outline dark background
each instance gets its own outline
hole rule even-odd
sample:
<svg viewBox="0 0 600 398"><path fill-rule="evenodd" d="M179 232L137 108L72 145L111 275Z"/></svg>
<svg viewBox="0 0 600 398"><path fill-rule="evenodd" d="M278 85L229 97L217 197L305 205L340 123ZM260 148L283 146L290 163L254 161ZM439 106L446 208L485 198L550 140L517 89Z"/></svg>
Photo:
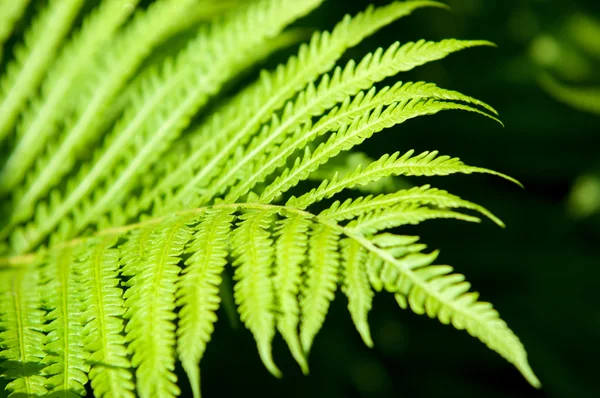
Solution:
<svg viewBox="0 0 600 398"><path fill-rule="evenodd" d="M477 225L441 220L399 230L403 233L420 235L431 248L441 248L440 262L451 264L469 280L484 299L492 302L525 345L533 368L544 386L540 391L533 389L509 363L467 334L399 308L391 295L378 294L369 318L376 348L366 348L352 325L344 296L338 294L310 356L311 375L304 378L279 337L275 345L275 358L285 374L281 380L274 379L262 366L249 332L243 328L232 329L223 312L203 363L203 392L206 397L253 394L265 397L451 397L476 398L524 397L583 398L600 396L600 341L599 277L600 273L600 215L577 216L578 203L570 204L570 196L579 177L600 172L599 140L600 116L583 113L554 100L536 81L545 70L567 84L600 84L600 59L582 50L565 27L577 12L600 20L599 1L529 0L447 0L453 12L426 8L396 23L362 45L349 51L346 57L359 58L380 45L385 47L396 41L452 38L492 40L498 47L467 50L393 79L432 81L445 88L454 89L486 101L497 109L506 128L477 115L455 111L413 120L375 136L362 149L373 157L398 150L435 150L460 158L469 164L490 168L511 175L525 184L525 190L497 178L481 176L457 176L411 180L415 184L431 184L486 206L507 222L504 230L487 221ZM364 0L327 2L303 25L330 28L345 12L354 13L372 2ZM565 51L548 57L549 38ZM600 37L590 39L600 46Z"/></svg>

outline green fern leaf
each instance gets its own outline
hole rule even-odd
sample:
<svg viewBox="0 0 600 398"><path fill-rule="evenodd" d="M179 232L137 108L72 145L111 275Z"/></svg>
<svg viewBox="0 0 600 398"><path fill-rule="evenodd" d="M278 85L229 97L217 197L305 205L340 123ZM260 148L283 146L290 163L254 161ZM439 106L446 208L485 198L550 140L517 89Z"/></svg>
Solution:
<svg viewBox="0 0 600 398"><path fill-rule="evenodd" d="M409 203L397 205L386 209L380 209L367 213L348 223L347 227L364 235L370 235L383 230L409 224L416 225L426 220L444 218L456 219L476 223L480 222L479 218L448 210L440 209L436 209Z"/></svg>
<svg viewBox="0 0 600 398"><path fill-rule="evenodd" d="M33 173L29 175L24 187L19 190L14 206L16 210L12 221L22 221L33 213L34 203L51 188L55 186L68 171L74 166L77 152L87 144L98 139L100 122L109 105L153 48L158 45L175 26L177 18L185 12L187 4L193 0L165 0L152 4L146 12L137 16L127 28L95 64L93 77L86 85L75 112L76 116L65 128L57 148L53 148L37 161Z"/></svg>
<svg viewBox="0 0 600 398"><path fill-rule="evenodd" d="M261 123L269 120L272 114L307 84L332 68L335 62L347 49L356 45L382 27L403 16L408 15L416 9L428 6L441 6L440 3L428 1L414 1L407 3L396 2L380 8L372 7L352 18L348 16L333 29L331 33L325 32L315 34L309 44L301 47L297 56L291 58L285 66L281 66L271 73L265 73L258 82L244 91L211 122L207 123L208 129L197 132L200 142L207 142L206 137L215 137L217 130L222 138L212 142L208 147L202 146L196 153L191 155L177 170L178 177L166 177L170 182L180 181L181 175L193 167L199 173L194 173L192 180L177 192L174 203L183 203L187 208L203 202L194 203L190 201L192 191L201 186L200 182L209 181L225 166L223 164L239 145L245 143L259 127ZM211 185L211 192L219 193L224 187L228 180L223 176ZM194 167L194 163L207 158L207 164L199 164ZM242 103L247 113L239 115ZM161 187L171 190L175 187ZM222 120L230 122L223 125ZM204 154L209 151L208 157Z"/></svg>
<svg viewBox="0 0 600 398"><path fill-rule="evenodd" d="M0 265L0 376L6 378L10 395L83 396L90 388L96 396L174 397L182 393L175 367L179 360L190 381L194 398L200 397L200 363L214 331L221 300L236 323L235 304L241 321L254 337L260 358L270 373L280 377L271 349L278 331L303 372L308 373L307 357L339 286L346 297L351 318L366 345L373 346L368 320L375 290L393 293L401 307L468 331L514 364L535 387L540 384L528 365L524 347L488 303L480 302L468 283L448 265L433 265L439 252L428 253L418 237L391 234L387 230L442 217L476 222L480 219L460 212L469 210L504 224L483 207L428 185L412 188L397 177L484 173L511 178L434 152L394 154L372 160L354 150L372 135L410 119L449 110L463 110L498 120L496 110L475 98L425 82L402 82L379 88L384 79L467 48L491 44L484 41L443 40L439 42L416 41L375 50L359 60L339 65L345 52L390 23L423 7L445 7L434 1L395 2L345 18L330 31L317 32L288 61L252 81L255 66L306 35L304 27L287 27L324 2L320 0L266 0L211 2L160 0L146 2L132 18L127 18L138 1L102 0L79 11L80 0L51 1L37 16L22 19L34 22L0 80L0 114L6 116L0 135L8 157L0 176L0 190L9 219L0 232ZM0 21L12 26L28 3L0 4ZM350 199L340 198L348 189L377 194ZM233 293L228 288L228 262L233 265ZM314 189L303 189L306 179L316 184ZM0 44L9 36L0 26ZM44 26L57 29L44 36ZM332 205L318 203L334 198Z"/></svg>
<svg viewBox="0 0 600 398"><path fill-rule="evenodd" d="M50 255L48 260L41 270L43 287L41 300L44 308L47 312L47 336L44 350L47 354L43 361L47 365L41 372L47 376L47 386L50 396L67 396L74 397L84 395L89 371L88 359L89 355L84 349L83 334L84 325L81 315L84 309L82 299L83 288L78 268L75 262L72 248L65 248Z"/></svg>
<svg viewBox="0 0 600 398"><path fill-rule="evenodd" d="M293 167L282 172L265 190L261 196L261 201L268 202L278 197L301 181L307 179L311 172L315 171L320 166L342 151L346 151L359 144L377 132L415 117L434 114L440 111L458 109L481 113L475 108L462 104L432 100L414 99L393 104L384 109L380 106L349 123L342 126L337 133L331 134L328 140L320 145L312 154L307 147L302 161L298 157Z"/></svg>
<svg viewBox="0 0 600 398"><path fill-rule="evenodd" d="M477 211L486 216L500 226L504 226L503 222L486 209L481 206L462 199L443 190L432 188L428 185L420 187L416 187L406 190L400 190L395 193L389 194L383 194L376 196L370 195L366 197L360 197L353 200L349 199L342 203L339 201L334 202L331 207L321 212L320 216L340 221L351 219L377 210L400 204L413 204L434 206L438 208L463 208Z"/></svg>
<svg viewBox="0 0 600 398"><path fill-rule="evenodd" d="M177 299L177 306L182 307L179 316L177 347L179 357L188 376L194 393L194 397L200 397L199 363L213 332L213 325L217 318L215 314L219 307L220 300L219 293L219 286L221 282L221 275L227 262L229 232L233 218L230 210L207 211L197 227L191 243L185 251L192 254L190 258L185 261L186 265L178 282Z"/></svg>
<svg viewBox="0 0 600 398"><path fill-rule="evenodd" d="M302 284L302 274L308 246L308 232L311 225L310 221L299 215L291 215L278 222L278 238L276 244L276 260L273 280L275 289L276 299L280 313L277 318L277 326L287 344L294 358L300 366L304 374L308 374L308 366L300 342L297 329L300 321L300 306L297 298Z"/></svg>
<svg viewBox="0 0 600 398"><path fill-rule="evenodd" d="M153 230L144 230L127 243L128 247L123 254L124 265L122 274L133 277L127 282L129 287L124 296L127 310L125 317L129 320L125 329L129 343L129 350L132 355L132 365L137 368L136 375L138 392L141 397L152 397L157 396L166 397L179 395L180 391L174 371L175 365L175 302L176 282L180 269L178 263L185 246L191 236L191 231L185 224L191 220L182 217L167 220ZM138 257L139 261L130 263L129 256Z"/></svg>
<svg viewBox="0 0 600 398"><path fill-rule="evenodd" d="M308 353L315 337L324 322L330 303L333 299L340 273L338 248L339 234L336 230L323 225L316 224L311 232L309 254L309 259L306 271L306 281L300 292L300 307L301 311L300 338L303 350Z"/></svg>
<svg viewBox="0 0 600 398"><path fill-rule="evenodd" d="M354 323L363 340L368 347L373 347L373 342L371 336L367 318L368 312L372 306L373 294L366 271L365 264L368 253L359 243L353 240L346 238L341 241L343 263L343 281L342 290L346 295L349 301L348 307Z"/></svg>
<svg viewBox="0 0 600 398"><path fill-rule="evenodd" d="M7 275L6 270L0 279L0 375L10 381L5 389L10 393L9 397L28 396L41 396L48 392L46 386L47 381L40 371L43 366L41 362L45 356L43 349L45 337L44 333L44 312L38 308L39 302L39 292L37 288L39 281L39 276L35 269L22 268Z"/></svg>
<svg viewBox="0 0 600 398"><path fill-rule="evenodd" d="M274 212L254 210L240 216L240 223L233 233L232 238L232 243L235 259L233 263L235 267L235 278L234 294L241 320L254 335L261 358L266 367L273 375L280 377L281 373L273 361L271 349L271 342L275 334L275 322L274 309L275 299L273 283L271 278L274 252L271 235L268 230Z"/></svg>
<svg viewBox="0 0 600 398"><path fill-rule="evenodd" d="M124 325L122 318L125 312L122 288L119 285L119 261L118 250L113 248L117 243L117 238L108 236L99 241L92 241L90 245L85 247L85 252L81 258L82 285L87 293L84 305L86 309L83 315L86 322L83 331L85 350L90 353L88 361L91 365L89 376L95 396L100 397L134 397L135 386L130 362L127 356L126 340L123 335Z"/></svg>
<svg viewBox="0 0 600 398"><path fill-rule="evenodd" d="M339 179L335 175L331 181L324 180L320 186L297 198L293 197L288 201L289 205L300 208L305 208L316 202L329 198L345 189L368 184L383 177L404 175L409 176L424 176L447 175L457 173L469 174L474 173L483 173L497 175L519 184L516 180L502 174L482 168L465 165L460 159L446 156L438 156L438 151L426 152L413 156L415 151L411 150L400 156L399 152L389 155L384 155L378 160L370 164L364 169L360 166L351 174Z"/></svg>

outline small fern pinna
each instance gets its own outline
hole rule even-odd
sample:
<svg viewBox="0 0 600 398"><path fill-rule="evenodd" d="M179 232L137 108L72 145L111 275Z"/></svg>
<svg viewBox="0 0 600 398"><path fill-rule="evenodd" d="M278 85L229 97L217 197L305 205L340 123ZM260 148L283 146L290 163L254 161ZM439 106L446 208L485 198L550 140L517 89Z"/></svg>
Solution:
<svg viewBox="0 0 600 398"><path fill-rule="evenodd" d="M429 252L416 236L399 235L402 226L440 217L476 222L480 219L459 210L476 212L502 225L500 220L480 206L430 186L381 191L379 182L392 177L484 173L510 178L434 152L386 154L349 171L335 164L372 135L409 119L448 110L465 110L497 119L493 108L471 97L424 82L400 82L384 87L378 82L466 48L491 45L484 41L454 40L406 42L377 49L357 61L341 62L344 52L387 25L424 7L445 7L435 1L397 1L345 17L329 31L315 32L289 60L246 84L248 73L271 55L306 39L306 29L291 25L325 2L321 0L267 0L220 2L205 0L157 0L143 6L135 0L50 0L46 2L15 0L0 2L0 39L4 44L0 90L0 138L3 156L0 174L3 219L0 267L0 375L8 380L7 391L14 396L83 396L88 388L98 397L170 397L181 393L174 369L179 361L188 375L195 397L200 395L200 361L211 336L221 300L220 286L227 264L233 265L233 295L241 321L254 336L260 357L271 374L280 375L271 351L273 337L279 331L302 370L308 372L307 356L338 288L347 296L349 312L366 345L373 345L367 321L375 290L391 292L401 307L467 331L515 365L533 386L540 386L528 364L524 347L488 302L480 302L463 277L447 265L435 265L438 252ZM366 195L338 201L349 189ZM26 26L23 34L12 26Z"/></svg>

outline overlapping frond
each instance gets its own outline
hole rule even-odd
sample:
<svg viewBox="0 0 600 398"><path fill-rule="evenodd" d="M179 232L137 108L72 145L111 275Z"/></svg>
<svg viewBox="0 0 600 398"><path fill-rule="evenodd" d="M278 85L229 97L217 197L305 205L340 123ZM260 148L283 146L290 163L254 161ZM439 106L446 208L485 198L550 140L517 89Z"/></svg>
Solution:
<svg viewBox="0 0 600 398"><path fill-rule="evenodd" d="M44 147L58 132L57 122L64 118L72 110L65 104L70 104L68 96L72 91L72 87L82 78L81 73L90 74L89 66L97 52L107 45L105 44L131 13L136 5L136 1L111 0L101 3L97 9L87 17L82 26L75 36L62 51L59 58L51 66L41 88L41 95L35 98L33 103L23 114L23 119L16 127L17 141L14 148L0 173L0 191L6 192L14 188L16 184L20 182Z"/></svg>
<svg viewBox="0 0 600 398"><path fill-rule="evenodd" d="M350 189L371 192L366 188L397 177L482 173L511 177L432 152L384 155L375 161L363 155L358 166L332 164L375 134L413 118L448 110L465 110L497 120L497 111L480 100L426 82L399 82L387 87L374 87L384 79L464 49L490 44L484 41L450 40L397 43L366 55L361 61L336 65L345 52L393 21L423 7L444 7L432 1L395 2L346 17L330 31L318 32L286 62L227 98L222 93L243 84L248 69L304 34L301 28L284 29L319 5L323 0L262 0L209 3L206 12L221 15L175 39L185 46L152 55L161 43L202 16L201 4L195 0L156 0L129 19L135 0L103 0L73 28L82 0L51 1L35 20L1 81L0 139L15 131L15 141L3 141L11 151L0 178L0 190L8 200L9 221L0 232L0 238L13 257L0 258L0 376L8 379L7 391L15 395L83 396L89 387L97 397L174 397L181 393L176 367L181 362L196 398L200 396L200 363L213 332L221 300L235 301L242 322L253 335L266 370L279 377L271 346L278 331L303 372L308 373L307 357L339 287L348 300L348 309L358 332L368 347L373 345L368 319L376 290L393 293L401 307L468 331L516 366L534 386L540 385L529 367L522 344L487 302L478 302L468 283L449 266L434 265L438 252L428 253L416 237L393 234L388 230L439 218L480 221L462 210L477 212L502 226L502 222L484 207L430 186L400 189L393 183L378 194L320 204ZM232 264L233 294L219 287ZM16 19L28 1L18 1L5 21ZM300 182L322 178L314 188L302 190ZM62 38L73 30L61 51ZM44 36L44 27L57 29Z"/></svg>
<svg viewBox="0 0 600 398"><path fill-rule="evenodd" d="M15 49L13 59L7 67L0 80L0 121L0 142L4 140L11 132L23 107L28 99L34 94L46 72L48 66L52 61L62 40L69 31L72 21L77 15L84 0L54 0L49 2L48 6L40 10L35 20L25 34L24 42Z"/></svg>
<svg viewBox="0 0 600 398"><path fill-rule="evenodd" d="M444 110L465 110L478 113L484 113L471 106L453 102L448 102L431 99L414 98L391 104L385 108L381 105L342 125L337 132L330 135L326 142L322 143L313 151L305 147L303 157L297 157L293 167L284 170L261 194L261 201L267 203L275 199L305 179L327 161L341 152L346 151L361 143L372 135L409 119L421 116L434 114ZM305 135L302 130L298 130L299 139L292 136L291 140L303 142ZM280 147L285 151L288 146L285 141ZM312 130L308 135L313 136Z"/></svg>
<svg viewBox="0 0 600 398"><path fill-rule="evenodd" d="M447 175L458 173L468 174L475 173L484 173L498 175L517 183L514 179L493 171L464 164L460 159L443 155L439 156L437 151L427 151L414 156L414 150L410 150L401 156L399 152L389 155L384 155L378 160L368 165L364 169L360 166L352 173L341 178L334 176L330 181L326 180L321 183L319 187L297 198L293 197L288 201L289 205L300 208L305 208L312 204L332 196L346 189L368 184L388 176L424 176Z"/></svg>
<svg viewBox="0 0 600 398"><path fill-rule="evenodd" d="M15 198L13 218L15 222L24 220L33 213L35 202L60 182L62 177L74 167L77 157L85 146L96 141L101 133L100 128L104 113L150 52L176 28L178 17L184 15L186 8L193 0L163 0L152 4L145 12L138 14L126 28L97 59L78 92L72 94L78 100L73 111L74 116L62 121L65 125L57 141L57 145L51 146L45 154L37 159L35 165L28 175L22 187L18 188ZM52 197L57 201L57 194Z"/></svg>
<svg viewBox="0 0 600 398"><path fill-rule="evenodd" d="M339 201L334 202L331 207L321 212L320 216L333 219L337 221L342 221L350 219L385 208L402 204L417 205L425 205L434 206L438 208L461 208L474 210L486 216L500 226L505 226L501 220L488 210L481 206L463 199L446 191L424 185L424 186L401 190L394 193L386 194L382 194L375 196L371 195L354 199L348 199L342 203Z"/></svg>
<svg viewBox="0 0 600 398"><path fill-rule="evenodd" d="M68 183L66 197L50 196L49 216L40 212L35 224L27 226L30 245L35 245L57 226L66 214L74 213L73 219L64 222L62 238L67 238L81 231L91 223L101 221L103 215L122 200L135 185L135 178L156 161L169 145L187 125L192 117L225 82L254 62L258 46L270 47L268 38L279 33L286 25L316 6L320 0L305 0L294 2L294 7L286 6L287 2L281 0L275 1L261 1L231 15L223 21L216 22L207 30L202 30L173 63L167 63L161 74L151 74L133 99L133 104L120 122L118 122L91 164L84 166L76 178ZM262 21L257 29L256 21Z"/></svg>
<svg viewBox="0 0 600 398"><path fill-rule="evenodd" d="M185 202L186 206L195 205L190 199L193 192L204 186L231 163L226 161L241 145L246 143L259 128L262 123L268 121L281 106L309 83L332 68L345 50L356 45L382 27L401 17L409 14L416 9L428 6L440 6L440 3L428 1L414 1L406 3L396 2L380 8L370 7L364 12L353 17L347 16L330 32L319 32L314 34L310 42L301 46L298 54L272 72L264 73L258 81L243 91L220 110L200 128L191 141L191 146L198 146L198 149L182 160L172 173L164 178L159 190L151 196L170 194L185 182L184 186L178 190L172 203ZM227 181L222 175L219 180L211 185L212 191L218 192ZM185 178L191 174L191 181Z"/></svg>
<svg viewBox="0 0 600 398"><path fill-rule="evenodd" d="M228 256L233 255L235 272L234 295L242 320L254 335L261 358L271 373L279 374L271 354L271 342L278 328L303 370L307 371L306 355L325 319L328 308L339 285L348 298L348 306L356 327L368 346L372 345L367 319L375 290L385 290L395 294L401 306L464 329L515 364L534 385L538 383L528 367L523 346L488 303L480 303L461 275L451 274L452 267L432 265L438 253L424 254L425 245L417 243L418 238L377 232L406 223L449 215L468 220L472 218L445 210L432 209L410 203L386 207L355 217L345 225L337 224L334 209L317 216L294 207L256 204L224 204L182 212L177 216L149 220L127 228L108 230L106 235L74 243L75 248L52 249L42 273L47 281L42 290L46 296L50 287L61 293L43 304L50 311L47 317L48 342L37 341L43 361L49 364L40 375L52 376L44 384L77 392L85 382L85 366L92 366L89 374L96 394L109 396L112 388L127 396L133 387L131 373L135 370L138 393L142 396L176 396L179 392L173 371L176 351L190 377L195 395L199 395L199 362L212 332L219 303L219 286ZM9 340L0 342L5 358L16 350ZM121 264L124 281L122 290L116 284L117 264ZM17 282L11 277L3 292L5 301ZM434 191L452 207L459 199ZM74 374L68 386L61 385L59 375ZM74 293L78 288L89 292L84 301ZM180 275L183 251L190 254ZM36 289L32 289L26 297L34 302ZM76 339L73 331L83 332L84 340ZM56 273L60 278L50 281L48 272ZM412 194L427 194L427 189L413 190ZM18 276L23 269L3 271ZM125 342L132 357L131 364L127 360ZM88 253L75 261L75 252ZM121 315L129 321L124 330ZM12 336L3 332L0 337L7 339ZM118 244L117 235L127 241ZM71 319L78 312L84 317Z"/></svg>

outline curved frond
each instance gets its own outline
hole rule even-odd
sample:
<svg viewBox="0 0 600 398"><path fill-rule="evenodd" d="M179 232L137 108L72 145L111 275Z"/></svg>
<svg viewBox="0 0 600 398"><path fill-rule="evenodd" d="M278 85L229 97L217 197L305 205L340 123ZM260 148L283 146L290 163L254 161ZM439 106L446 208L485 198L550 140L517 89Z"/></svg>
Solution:
<svg viewBox="0 0 600 398"><path fill-rule="evenodd" d="M48 0L26 30L25 38L0 78L0 139L7 158L0 176L3 224L0 229L0 264L0 373L11 396L81 397L91 390L97 397L175 397L182 393L177 367L181 362L195 398L200 398L200 364L214 332L221 300L235 323L238 316L254 338L260 358L270 373L281 376L273 357L273 342L278 331L304 374L308 373L308 355L339 288L346 297L351 318L366 346L373 346L368 319L376 290L394 294L400 306L472 334L517 367L534 387L540 384L527 363L525 348L488 302L480 302L462 275L445 265L434 265L439 252L428 253L418 237L392 234L389 230L441 217L479 223L479 218L461 211L482 215L503 226L502 222L484 207L428 185L411 188L405 177L484 173L517 180L433 151L386 154L375 161L355 149L377 133L413 118L450 110L468 111L498 121L495 109L476 98L429 83L400 81L382 88L384 80L467 48L491 44L481 40L414 41L374 50L358 61L340 62L346 51L392 22L423 7L446 7L436 1L398 1L346 17L331 30L318 32L286 62L252 80L257 65L274 61L281 48L295 43L308 32L301 19L324 0L160 0L146 1L130 19L138 0L104 0L84 5L82 0ZM28 1L0 2L0 21L11 27L24 9L30 22ZM0 22L0 44L10 35ZM367 195L347 199L351 189ZM230 288L228 263L232 266L234 284Z"/></svg>
<svg viewBox="0 0 600 398"><path fill-rule="evenodd" d="M317 87L310 83L307 89L301 92L294 103L288 103L280 119L275 117L269 126L263 129L249 144L243 156L234 158L223 167L228 170L213 183L201 204L210 199L228 186L235 185L236 180L241 180L226 197L233 202L249 191L256 183L261 181L281 163L283 155L268 157L266 162L260 155L268 148L279 144L284 148L289 148L283 153L288 153L292 150L298 148L297 143L291 144L283 142L287 135L303 124L309 122L313 116L320 115L335 105L386 78L401 72L410 70L417 66L442 58L455 51L489 43L478 41L447 40L438 43L422 41L417 43L408 43L400 47L399 43L395 43L384 54L382 49L366 56L356 67L352 60L344 69L337 68L331 76L325 75ZM495 112L492 108L481 102L453 92L425 85L417 84L411 87L409 82L394 101L417 98L458 99L462 101L479 105L491 112ZM243 172L246 165L251 169L251 173ZM319 133L326 131L321 124Z"/></svg>
<svg viewBox="0 0 600 398"><path fill-rule="evenodd" d="M297 198L293 197L288 201L289 205L300 208L305 208L316 202L329 198L345 189L368 184L381 178L391 176L424 176L447 175L458 173L466 174L477 173L483 173L497 175L519 184L515 179L487 169L465 165L460 159L447 156L439 156L437 151L427 151L415 156L414 150L410 150L401 156L399 152L389 155L384 155L378 160L368 165L364 169L360 166L352 173L342 178L335 177L330 181L324 180L320 186Z"/></svg>
<svg viewBox="0 0 600 398"><path fill-rule="evenodd" d="M380 231L404 225L416 225L426 220L437 219L456 219L476 223L481 222L479 218L449 210L432 208L409 203L407 204L401 204L387 208L381 208L363 215L350 222L347 227L364 235L370 235Z"/></svg>
<svg viewBox="0 0 600 398"><path fill-rule="evenodd" d="M326 142L322 143L312 152L306 147L302 159L298 157L293 167L282 172L261 194L261 201L268 203L281 195L299 182L308 178L310 174L342 151L346 151L359 144L374 134L392 126L398 124L415 117L434 114L444 110L465 110L478 113L482 112L470 106L456 103L433 100L413 99L391 104L385 108L380 106L350 122L342 125L336 133L330 135Z"/></svg>
<svg viewBox="0 0 600 398"><path fill-rule="evenodd" d="M342 203L339 201L334 202L331 207L321 212L320 216L338 221L348 220L375 211L404 203L409 204L425 205L434 206L438 208L462 208L474 210L484 215L493 221L498 225L504 227L504 223L489 211L483 207L474 203L462 199L443 190L432 188L428 185L402 190L389 194L383 194L375 196L371 195L354 199L348 199Z"/></svg>
<svg viewBox="0 0 600 398"><path fill-rule="evenodd" d="M499 317L498 313L489 303L476 301L480 295L469 291L470 284L464 281L464 275L452 274L452 266L430 266L437 256L437 252L430 255L412 254L399 259L388 249L380 249L371 243L361 239L364 247L381 258L385 263L395 268L396 276L388 277L388 285L394 285L390 291L394 292L399 304L403 308L409 308L417 314L426 314L432 318L437 318L442 324L451 324L459 330L466 330L473 336L478 338L491 349L497 352L515 365L532 385L540 387L540 383L533 373L527 362L525 351L521 342Z"/></svg>

